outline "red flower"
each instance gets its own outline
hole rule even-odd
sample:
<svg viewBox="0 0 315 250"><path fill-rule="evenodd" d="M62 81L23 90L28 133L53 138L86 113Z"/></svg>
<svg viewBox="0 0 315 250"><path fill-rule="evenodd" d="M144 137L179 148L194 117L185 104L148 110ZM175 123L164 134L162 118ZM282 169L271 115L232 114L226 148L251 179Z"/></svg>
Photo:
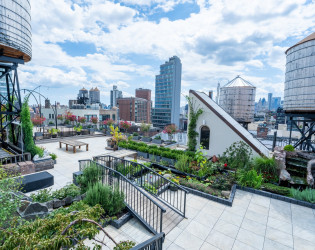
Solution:
<svg viewBox="0 0 315 250"><path fill-rule="evenodd" d="M228 166L226 162L224 165L224 167L227 167Z"/></svg>

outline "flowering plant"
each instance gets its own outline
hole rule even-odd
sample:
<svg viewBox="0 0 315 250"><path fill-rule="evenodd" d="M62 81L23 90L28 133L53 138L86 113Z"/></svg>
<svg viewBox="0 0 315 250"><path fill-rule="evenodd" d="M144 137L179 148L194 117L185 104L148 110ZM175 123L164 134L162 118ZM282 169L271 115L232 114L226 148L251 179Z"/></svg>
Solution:
<svg viewBox="0 0 315 250"><path fill-rule="evenodd" d="M72 122L76 121L77 117L70 112L66 112L65 119L71 121Z"/></svg>
<svg viewBox="0 0 315 250"><path fill-rule="evenodd" d="M64 116L63 115L59 115L58 114L57 119L62 121L63 119L64 121Z"/></svg>
<svg viewBox="0 0 315 250"><path fill-rule="evenodd" d="M98 120L98 118L96 117L92 117L90 120L90 122L94 123L92 124L97 124Z"/></svg>
<svg viewBox="0 0 315 250"><path fill-rule="evenodd" d="M171 124L171 125L166 126L163 131L163 133L171 135L177 132L177 128L175 124Z"/></svg>
<svg viewBox="0 0 315 250"><path fill-rule="evenodd" d="M110 119L107 119L104 121L103 122L104 125L111 126L114 124L114 120L109 118Z"/></svg>
<svg viewBox="0 0 315 250"><path fill-rule="evenodd" d="M33 124L33 125L38 126L42 124L46 119L45 117L41 117L37 116L31 119Z"/></svg>
<svg viewBox="0 0 315 250"><path fill-rule="evenodd" d="M125 129L126 131L131 127L131 123L130 123L127 121L121 121L119 124L121 128Z"/></svg>
<svg viewBox="0 0 315 250"><path fill-rule="evenodd" d="M86 118L84 117L78 117L78 122L81 123L85 123L86 122Z"/></svg>

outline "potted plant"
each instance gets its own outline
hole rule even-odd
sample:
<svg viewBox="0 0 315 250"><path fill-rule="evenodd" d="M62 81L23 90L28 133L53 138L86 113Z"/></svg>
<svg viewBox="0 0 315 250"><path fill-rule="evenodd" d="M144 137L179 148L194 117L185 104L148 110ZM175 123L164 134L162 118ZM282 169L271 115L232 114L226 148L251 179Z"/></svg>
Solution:
<svg viewBox="0 0 315 250"><path fill-rule="evenodd" d="M157 137L156 135L152 141L153 143L157 144L161 144L162 142L161 136L159 134Z"/></svg>
<svg viewBox="0 0 315 250"><path fill-rule="evenodd" d="M52 128L48 130L50 135L53 137L51 138L56 138L59 131L60 133L60 130L58 129Z"/></svg>
<svg viewBox="0 0 315 250"><path fill-rule="evenodd" d="M169 186L169 190L173 191L175 191L173 192L178 191L178 187L177 185L181 184L179 182L179 176L174 177L173 175L169 180L175 183L176 184L178 184L176 185L175 185L171 183Z"/></svg>
<svg viewBox="0 0 315 250"><path fill-rule="evenodd" d="M54 160L54 164L56 164L57 155L53 153L48 154L51 156L52 160Z"/></svg>
<svg viewBox="0 0 315 250"><path fill-rule="evenodd" d="M147 159L149 158L148 149L147 147L141 146L136 149L137 151L137 153L139 157L143 157L143 158Z"/></svg>
<svg viewBox="0 0 315 250"><path fill-rule="evenodd" d="M161 157L159 156L160 154L160 150L156 148L152 148L148 150L149 154L149 159L152 161L156 161L156 162L160 161Z"/></svg>
<svg viewBox="0 0 315 250"><path fill-rule="evenodd" d="M149 137L147 137L147 134L149 132L151 125L149 124L142 123L140 127L140 129L146 136L142 137L142 141L147 142L151 142L152 139Z"/></svg>
<svg viewBox="0 0 315 250"><path fill-rule="evenodd" d="M134 132L133 135L133 139L136 140L140 140L140 137L138 133Z"/></svg>
<svg viewBox="0 0 315 250"><path fill-rule="evenodd" d="M122 121L119 123L119 127L123 129L125 133L127 133L129 128L131 127L131 123L130 123L127 121Z"/></svg>
<svg viewBox="0 0 315 250"><path fill-rule="evenodd" d="M82 127L82 125L78 126L75 126L74 129L76 131L77 135L81 135Z"/></svg>
<svg viewBox="0 0 315 250"><path fill-rule="evenodd" d="M171 124L167 126L166 126L163 131L163 133L168 134L169 140L170 141L174 140L173 139L173 134L175 134L178 130L175 124Z"/></svg>
<svg viewBox="0 0 315 250"><path fill-rule="evenodd" d="M118 131L119 129L118 127L114 128L113 126L110 126L112 138L111 139L111 143L113 150L117 150L118 148L118 143L121 141L125 141L126 139L126 138L122 133Z"/></svg>
<svg viewBox="0 0 315 250"><path fill-rule="evenodd" d="M113 121L115 120L108 118L110 119L105 119L107 120L103 121L103 125L107 126L106 127L106 135L110 136L111 135L110 126L113 126L115 122Z"/></svg>

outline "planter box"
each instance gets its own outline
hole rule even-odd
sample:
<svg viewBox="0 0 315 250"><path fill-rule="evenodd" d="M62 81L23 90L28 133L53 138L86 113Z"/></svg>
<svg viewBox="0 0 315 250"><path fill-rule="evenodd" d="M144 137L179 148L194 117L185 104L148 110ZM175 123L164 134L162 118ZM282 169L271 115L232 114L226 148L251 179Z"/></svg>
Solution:
<svg viewBox="0 0 315 250"><path fill-rule="evenodd" d="M142 138L139 136L133 136L133 140L140 140Z"/></svg>
<svg viewBox="0 0 315 250"><path fill-rule="evenodd" d="M83 173L83 171L77 171L79 172L74 172L73 175L73 183L78 186L78 184L76 180L79 175L80 177Z"/></svg>
<svg viewBox="0 0 315 250"><path fill-rule="evenodd" d="M152 140L152 138L148 137L142 137L142 139L141 140L145 142L151 142Z"/></svg>
<svg viewBox="0 0 315 250"><path fill-rule="evenodd" d="M89 129L89 134L94 135L95 131L94 129Z"/></svg>
<svg viewBox="0 0 315 250"><path fill-rule="evenodd" d="M133 219L133 217L132 213L128 212L127 213L123 215L119 218L115 220L111 220L110 222L110 226L111 225L117 229L118 229L123 225L128 222L132 217Z"/></svg>
<svg viewBox="0 0 315 250"><path fill-rule="evenodd" d="M164 157L161 157L161 160L164 161L168 162L170 165L174 165L175 161L176 160Z"/></svg>
<svg viewBox="0 0 315 250"><path fill-rule="evenodd" d="M154 139L153 138L152 143L158 144L162 144L162 140L160 139Z"/></svg>
<svg viewBox="0 0 315 250"><path fill-rule="evenodd" d="M149 157L148 154L149 153L145 153L143 152L137 151L138 157L142 157L147 159Z"/></svg>
<svg viewBox="0 0 315 250"><path fill-rule="evenodd" d="M159 162L161 158L161 157L156 155L150 154L149 153L149 158L151 161L154 160L157 162Z"/></svg>
<svg viewBox="0 0 315 250"><path fill-rule="evenodd" d="M43 133L41 132L35 132L35 140L38 140L43 139Z"/></svg>

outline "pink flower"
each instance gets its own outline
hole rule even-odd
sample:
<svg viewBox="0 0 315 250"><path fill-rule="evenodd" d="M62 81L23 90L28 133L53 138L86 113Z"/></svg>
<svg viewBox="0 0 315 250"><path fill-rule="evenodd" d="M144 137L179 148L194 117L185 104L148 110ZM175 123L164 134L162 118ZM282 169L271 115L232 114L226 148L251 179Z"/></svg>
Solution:
<svg viewBox="0 0 315 250"><path fill-rule="evenodd" d="M227 167L228 166L226 162L224 165L224 167Z"/></svg>

